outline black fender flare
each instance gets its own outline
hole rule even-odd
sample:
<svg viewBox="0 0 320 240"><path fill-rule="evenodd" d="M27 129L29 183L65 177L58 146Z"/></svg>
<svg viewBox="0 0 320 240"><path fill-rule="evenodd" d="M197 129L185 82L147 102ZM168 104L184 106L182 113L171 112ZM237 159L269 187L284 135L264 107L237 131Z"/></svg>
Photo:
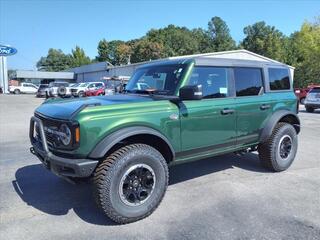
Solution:
<svg viewBox="0 0 320 240"><path fill-rule="evenodd" d="M175 156L175 152L169 140L162 134L160 132L148 127L140 126L136 126L134 127L127 127L116 131L107 136L100 141L91 152L89 155L89 159L90 158L96 159L103 158L108 151L118 143L127 138L133 136L141 134L147 134L155 136L161 138L169 147L171 151L173 157Z"/></svg>
<svg viewBox="0 0 320 240"><path fill-rule="evenodd" d="M274 112L272 116L268 119L260 135L259 142L265 142L271 135L273 130L276 125L281 119L285 117L289 117L294 119L294 121L292 124L294 127L297 133L297 135L300 131L300 122L299 118L296 114L291 111L285 110L279 110L275 112Z"/></svg>

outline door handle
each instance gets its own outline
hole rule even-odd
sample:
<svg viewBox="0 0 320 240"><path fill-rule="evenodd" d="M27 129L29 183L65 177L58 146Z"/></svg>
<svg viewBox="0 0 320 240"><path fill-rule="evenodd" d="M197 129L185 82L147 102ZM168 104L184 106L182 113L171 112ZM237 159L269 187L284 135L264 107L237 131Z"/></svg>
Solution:
<svg viewBox="0 0 320 240"><path fill-rule="evenodd" d="M221 110L221 114L223 115L232 114L236 111L233 109L226 109L228 108Z"/></svg>
<svg viewBox="0 0 320 240"><path fill-rule="evenodd" d="M270 108L271 106L266 104L262 104L260 107L261 110L265 110Z"/></svg>

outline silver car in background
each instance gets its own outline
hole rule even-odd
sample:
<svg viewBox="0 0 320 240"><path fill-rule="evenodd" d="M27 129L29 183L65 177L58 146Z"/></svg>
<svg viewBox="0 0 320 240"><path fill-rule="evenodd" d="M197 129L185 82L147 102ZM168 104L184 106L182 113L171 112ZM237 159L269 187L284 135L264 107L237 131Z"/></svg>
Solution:
<svg viewBox="0 0 320 240"><path fill-rule="evenodd" d="M314 87L309 91L305 100L305 107L307 112L314 112L315 109L319 109L320 107L320 87Z"/></svg>

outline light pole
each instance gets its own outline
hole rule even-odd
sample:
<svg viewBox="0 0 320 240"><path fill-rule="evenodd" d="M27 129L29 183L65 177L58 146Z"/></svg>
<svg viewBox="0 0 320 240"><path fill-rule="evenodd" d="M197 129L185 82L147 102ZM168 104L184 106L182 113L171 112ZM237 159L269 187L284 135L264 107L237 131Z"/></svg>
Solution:
<svg viewBox="0 0 320 240"><path fill-rule="evenodd" d="M17 53L17 49L14 48L6 45L0 45L0 87L2 87L3 91L3 93L9 93L8 86L8 78L7 61L7 56L9 56L13 55Z"/></svg>

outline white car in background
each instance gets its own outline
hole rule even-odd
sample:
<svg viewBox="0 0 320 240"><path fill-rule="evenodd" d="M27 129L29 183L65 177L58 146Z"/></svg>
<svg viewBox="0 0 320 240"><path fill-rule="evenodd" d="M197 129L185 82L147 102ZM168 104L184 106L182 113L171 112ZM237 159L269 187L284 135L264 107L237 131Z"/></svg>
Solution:
<svg viewBox="0 0 320 240"><path fill-rule="evenodd" d="M72 96L71 92L71 88L75 88L79 86L81 84L79 83L72 83L71 85L70 83L68 87L66 87L66 96Z"/></svg>
<svg viewBox="0 0 320 240"><path fill-rule="evenodd" d="M85 92L91 89L94 89L96 86L96 84L102 84L100 83L104 84L101 82L88 82L84 83L81 83L77 86L75 87L71 87L71 95L74 96L83 97L85 96Z"/></svg>
<svg viewBox="0 0 320 240"><path fill-rule="evenodd" d="M9 92L12 93L16 94L27 93L33 93L33 94L37 93L38 89L39 88L35 85L31 83L21 83L21 85L19 86L9 86Z"/></svg>

